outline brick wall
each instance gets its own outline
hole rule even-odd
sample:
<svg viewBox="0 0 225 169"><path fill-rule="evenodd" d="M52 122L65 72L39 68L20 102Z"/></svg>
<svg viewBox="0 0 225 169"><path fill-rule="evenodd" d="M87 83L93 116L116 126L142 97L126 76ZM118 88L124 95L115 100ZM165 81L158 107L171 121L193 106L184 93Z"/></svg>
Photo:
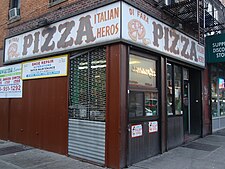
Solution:
<svg viewBox="0 0 225 169"><path fill-rule="evenodd" d="M27 0L22 4L21 5L21 20L14 22L9 25L9 34L10 36L37 28L38 26L38 22L44 19L45 18L50 22L55 22L64 18L66 18L86 11L108 3L116 1L117 0L69 0L59 4L52 7L48 7L48 0L43 0L35 1L31 0Z"/></svg>
<svg viewBox="0 0 225 169"><path fill-rule="evenodd" d="M38 22L44 19L45 17L48 21L53 22L55 22L64 18L70 17L94 8L96 8L103 5L114 2L119 0L69 0L57 5L53 6L54 7L49 7L48 2L48 0L41 0L37 1L29 0L24 0L21 5L21 20L14 22L10 23L9 26L9 35L11 36L37 28L38 28ZM157 3L153 4L150 0L124 0L127 2L133 5L147 13L152 16L154 16L158 19L165 20L163 21L169 23L173 21L173 19L167 16L162 12L160 8L157 8Z"/></svg>
<svg viewBox="0 0 225 169"><path fill-rule="evenodd" d="M7 28L8 14L8 10L9 4L8 0L1 0L0 3L0 50L3 49L4 39L5 35L6 37L7 32ZM1 54L0 56L1 58Z"/></svg>

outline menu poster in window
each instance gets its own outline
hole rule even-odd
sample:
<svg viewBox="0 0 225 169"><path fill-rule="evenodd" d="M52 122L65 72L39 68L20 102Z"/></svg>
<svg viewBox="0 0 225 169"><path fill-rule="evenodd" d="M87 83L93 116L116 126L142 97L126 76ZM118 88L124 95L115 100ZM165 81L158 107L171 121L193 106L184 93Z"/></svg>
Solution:
<svg viewBox="0 0 225 169"><path fill-rule="evenodd" d="M149 122L149 133L158 132L158 122L156 121L153 121Z"/></svg>
<svg viewBox="0 0 225 169"><path fill-rule="evenodd" d="M22 98L22 88L21 71L21 64L16 64L18 65L14 65L2 67L0 69L0 98Z"/></svg>
<svg viewBox="0 0 225 169"><path fill-rule="evenodd" d="M142 136L142 125L140 124L136 125L132 125L131 128L131 137L133 138Z"/></svg>

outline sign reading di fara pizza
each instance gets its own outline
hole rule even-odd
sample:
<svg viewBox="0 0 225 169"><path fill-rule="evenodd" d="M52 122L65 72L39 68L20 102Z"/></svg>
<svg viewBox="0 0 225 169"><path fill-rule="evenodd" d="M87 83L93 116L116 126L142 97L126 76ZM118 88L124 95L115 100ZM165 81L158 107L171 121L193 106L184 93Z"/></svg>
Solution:
<svg viewBox="0 0 225 169"><path fill-rule="evenodd" d="M4 63L27 59L31 57L40 57L40 56L58 52L72 50L81 47L87 47L91 45L108 41L115 40L120 38L120 3L118 2L110 5L70 18L32 31L13 37L5 39Z"/></svg>
<svg viewBox="0 0 225 169"><path fill-rule="evenodd" d="M26 62L22 63L22 78L23 80L30 79L45 78L63 76L67 76L67 64L68 56L66 55L60 55L62 56L53 57L42 59Z"/></svg>
<svg viewBox="0 0 225 169"><path fill-rule="evenodd" d="M122 17L123 15L122 22L123 26L122 35L123 39L150 49L157 51L166 55L201 67L205 67L205 62L204 47L198 44L198 42L183 34L163 23L146 14L135 8L123 2L122 9Z"/></svg>
<svg viewBox="0 0 225 169"><path fill-rule="evenodd" d="M21 78L21 64L18 64L9 66L1 67L0 68L0 98L22 98L22 83L23 85Z"/></svg>

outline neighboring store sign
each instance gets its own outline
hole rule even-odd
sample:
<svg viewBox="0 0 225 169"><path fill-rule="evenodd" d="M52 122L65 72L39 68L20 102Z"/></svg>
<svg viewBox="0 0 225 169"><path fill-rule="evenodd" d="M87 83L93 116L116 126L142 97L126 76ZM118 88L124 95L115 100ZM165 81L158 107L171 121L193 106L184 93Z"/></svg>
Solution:
<svg viewBox="0 0 225 169"><path fill-rule="evenodd" d="M153 121L149 122L149 133L158 132L158 122L156 121Z"/></svg>
<svg viewBox="0 0 225 169"><path fill-rule="evenodd" d="M198 66L204 67L205 65L204 47L198 44L198 42L194 40L161 22L144 13L133 7L127 4L123 3L122 14L123 18L122 19L123 30L122 31L122 38L124 39L140 45L144 47L149 48L166 55L180 60L194 64Z"/></svg>
<svg viewBox="0 0 225 169"><path fill-rule="evenodd" d="M207 63L208 63L225 62L225 34L218 34L220 35L207 36L206 39L206 53Z"/></svg>
<svg viewBox="0 0 225 169"><path fill-rule="evenodd" d="M77 16L76 16L39 29L16 36L5 40L4 62L10 62L18 60L25 59L36 56L46 55L54 52L54 53L67 50L71 50L79 47L91 45L103 42L115 40L120 38L120 3L118 2Z"/></svg>
<svg viewBox="0 0 225 169"><path fill-rule="evenodd" d="M131 128L131 137L133 138L137 137L142 136L142 125L140 124L136 125L132 125Z"/></svg>
<svg viewBox="0 0 225 169"><path fill-rule="evenodd" d="M66 55L62 55L60 56L54 57L37 60L26 62L22 63L22 78L23 80L30 79L44 78L53 77L63 76L67 76L67 64L68 56Z"/></svg>
<svg viewBox="0 0 225 169"><path fill-rule="evenodd" d="M0 98L22 98L22 83L23 85L21 78L21 64L16 64L18 65L13 65L4 67L0 67Z"/></svg>

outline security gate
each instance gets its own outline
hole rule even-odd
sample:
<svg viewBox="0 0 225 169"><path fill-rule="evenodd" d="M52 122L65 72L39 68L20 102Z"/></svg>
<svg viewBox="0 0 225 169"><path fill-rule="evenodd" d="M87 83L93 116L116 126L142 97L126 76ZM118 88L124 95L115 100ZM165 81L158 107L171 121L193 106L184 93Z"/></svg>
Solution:
<svg viewBox="0 0 225 169"><path fill-rule="evenodd" d="M106 100L106 55L105 48L100 48L78 54L71 57L70 64L70 81L69 110L69 122L68 151L69 155L102 164L106 163L105 162L105 122Z"/></svg>

